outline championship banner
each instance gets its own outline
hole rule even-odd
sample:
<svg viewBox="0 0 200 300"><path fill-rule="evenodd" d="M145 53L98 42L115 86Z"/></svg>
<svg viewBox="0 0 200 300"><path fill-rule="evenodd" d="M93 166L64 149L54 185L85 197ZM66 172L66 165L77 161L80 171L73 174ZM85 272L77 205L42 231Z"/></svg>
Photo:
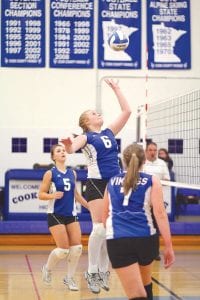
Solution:
<svg viewBox="0 0 200 300"><path fill-rule="evenodd" d="M16 1L8 0L2 0L1 3L1 67L45 67L45 0Z"/></svg>
<svg viewBox="0 0 200 300"><path fill-rule="evenodd" d="M111 0L99 0L98 25L98 69L141 69L141 0ZM109 38L114 31L120 30L126 34L129 39L129 43L128 47L124 50L118 51L113 50L109 45Z"/></svg>
<svg viewBox="0 0 200 300"><path fill-rule="evenodd" d="M190 0L147 0L147 37L148 59L148 69L191 69L191 52L190 29Z"/></svg>
<svg viewBox="0 0 200 300"><path fill-rule="evenodd" d="M55 0L51 0L50 3L50 67L55 68L93 68L93 49L94 5L94 0L87 0L83 1L81 0L71 1Z"/></svg>

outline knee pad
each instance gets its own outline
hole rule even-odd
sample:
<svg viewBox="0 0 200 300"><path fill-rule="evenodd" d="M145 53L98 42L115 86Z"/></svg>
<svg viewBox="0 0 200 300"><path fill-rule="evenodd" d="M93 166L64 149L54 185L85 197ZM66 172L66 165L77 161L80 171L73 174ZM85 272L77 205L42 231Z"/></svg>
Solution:
<svg viewBox="0 0 200 300"><path fill-rule="evenodd" d="M56 255L59 259L63 259L67 257L69 253L69 249L57 248L55 248L54 251Z"/></svg>
<svg viewBox="0 0 200 300"><path fill-rule="evenodd" d="M106 236L106 231L104 226L103 223L93 223L93 226L92 235L98 236L102 238L105 238Z"/></svg>
<svg viewBox="0 0 200 300"><path fill-rule="evenodd" d="M81 244L79 245L71 246L69 250L70 256L77 257L79 257L82 253L82 245Z"/></svg>

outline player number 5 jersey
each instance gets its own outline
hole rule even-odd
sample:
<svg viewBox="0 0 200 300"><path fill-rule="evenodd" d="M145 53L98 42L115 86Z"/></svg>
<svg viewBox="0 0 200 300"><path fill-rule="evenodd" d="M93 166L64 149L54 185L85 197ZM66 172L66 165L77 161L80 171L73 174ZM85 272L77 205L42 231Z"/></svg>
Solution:
<svg viewBox="0 0 200 300"><path fill-rule="evenodd" d="M64 173L60 171L55 167L54 166L51 170L52 174L52 180L51 187L49 192L52 193L56 191L61 191L65 193L61 199L57 199L49 200L48 203L48 208L47 213L54 213L58 215L65 216L76 216L77 214L76 206L74 197L75 181L75 176L73 170L69 169L65 169L67 170Z"/></svg>

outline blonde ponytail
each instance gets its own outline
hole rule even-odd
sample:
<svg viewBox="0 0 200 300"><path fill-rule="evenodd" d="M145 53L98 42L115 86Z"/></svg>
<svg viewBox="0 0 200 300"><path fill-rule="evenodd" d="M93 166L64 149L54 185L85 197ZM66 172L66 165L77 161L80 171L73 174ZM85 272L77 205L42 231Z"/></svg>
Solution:
<svg viewBox="0 0 200 300"><path fill-rule="evenodd" d="M139 177L139 171L141 167L145 160L145 156L144 151L141 145L135 143L126 147L124 151L123 152L123 157L124 163L126 167L127 172L124 179L123 186L124 190L124 194L127 195L130 189L134 189L136 188Z"/></svg>

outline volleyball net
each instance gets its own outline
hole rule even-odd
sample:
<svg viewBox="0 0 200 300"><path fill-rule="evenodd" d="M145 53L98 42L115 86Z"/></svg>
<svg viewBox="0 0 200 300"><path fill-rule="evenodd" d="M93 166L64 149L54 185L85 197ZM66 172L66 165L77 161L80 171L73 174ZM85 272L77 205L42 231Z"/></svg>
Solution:
<svg viewBox="0 0 200 300"><path fill-rule="evenodd" d="M155 142L159 148L166 148L168 151L170 156L173 160L176 183L165 183L166 185L177 186L178 182L180 187L185 186L185 188L200 189L200 90L195 90L195 91L160 102L152 103L138 108L138 122L139 126L138 131L138 141L145 143L149 141Z"/></svg>
<svg viewBox="0 0 200 300"><path fill-rule="evenodd" d="M200 90L196 90L189 93L159 102L151 103L138 107L137 132L137 141L143 144L143 147L146 148L146 144L152 141L157 144L158 149L163 148L167 149L173 161L173 170L175 174L175 181L167 181L161 180L161 184L163 185L164 199L167 212L172 221L174 220L174 216L180 214L178 213L180 205L184 204L200 204ZM188 212L190 207L190 214L200 215L200 205L194 206L187 205Z"/></svg>

